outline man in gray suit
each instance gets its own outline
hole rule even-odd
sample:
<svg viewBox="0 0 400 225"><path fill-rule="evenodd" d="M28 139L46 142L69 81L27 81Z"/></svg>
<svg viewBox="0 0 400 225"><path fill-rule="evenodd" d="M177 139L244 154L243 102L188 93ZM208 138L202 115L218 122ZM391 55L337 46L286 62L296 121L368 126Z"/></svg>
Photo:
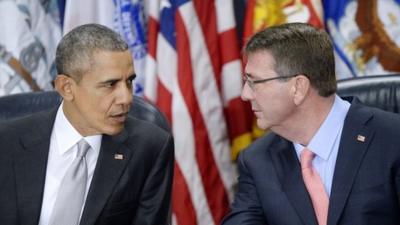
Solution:
<svg viewBox="0 0 400 225"><path fill-rule="evenodd" d="M20 119L0 124L0 224L5 225L84 225L117 224L159 225L168 224L169 218L174 159L173 139L171 134L152 124L127 116L132 100L132 83L135 77L131 54L127 45L118 34L106 27L94 23L75 28L63 38L57 48L56 63L58 74L54 82L57 92L62 96L63 100L60 106L48 112L43 112Z"/></svg>
<svg viewBox="0 0 400 225"><path fill-rule="evenodd" d="M259 127L272 130L269 134L259 139L239 155L238 163L240 175L238 189L230 212L223 221L223 225L358 225L393 225L400 224L400 117L395 114L364 106L355 99L342 99L336 95L336 83L333 47L328 34L309 25L300 23L293 23L268 28L256 34L250 39L245 48L247 59L244 78L245 82L242 92L242 99L250 101Z"/></svg>

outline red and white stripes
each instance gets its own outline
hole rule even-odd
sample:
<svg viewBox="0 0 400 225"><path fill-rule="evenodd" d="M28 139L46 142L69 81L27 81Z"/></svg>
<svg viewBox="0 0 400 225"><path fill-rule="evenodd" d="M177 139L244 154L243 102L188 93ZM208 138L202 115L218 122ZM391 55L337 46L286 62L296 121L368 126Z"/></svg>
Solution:
<svg viewBox="0 0 400 225"><path fill-rule="evenodd" d="M241 104L239 100L241 85L241 67L237 44L232 2L228 0L198 0L192 1L186 0L174 1L176 5L171 5L166 1L154 1L149 2L149 53L146 64L145 96L158 105L170 121L175 140L175 156L176 160L173 193L173 223L180 225L208 225L219 224L222 218L227 213L235 179L233 166L230 159L230 142L232 138L228 129L226 114L230 112L229 107L233 103ZM242 106L236 105L236 109Z"/></svg>

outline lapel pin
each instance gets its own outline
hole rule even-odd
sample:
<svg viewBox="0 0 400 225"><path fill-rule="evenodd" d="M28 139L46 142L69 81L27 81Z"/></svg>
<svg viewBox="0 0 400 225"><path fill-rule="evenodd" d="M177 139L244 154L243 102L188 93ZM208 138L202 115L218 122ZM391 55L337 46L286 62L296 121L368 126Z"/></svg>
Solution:
<svg viewBox="0 0 400 225"><path fill-rule="evenodd" d="M365 142L365 136L361 135L358 135L357 137L357 141L364 142Z"/></svg>
<svg viewBox="0 0 400 225"><path fill-rule="evenodd" d="M114 159L120 160L124 160L122 159L124 158L122 154L115 154L114 157Z"/></svg>

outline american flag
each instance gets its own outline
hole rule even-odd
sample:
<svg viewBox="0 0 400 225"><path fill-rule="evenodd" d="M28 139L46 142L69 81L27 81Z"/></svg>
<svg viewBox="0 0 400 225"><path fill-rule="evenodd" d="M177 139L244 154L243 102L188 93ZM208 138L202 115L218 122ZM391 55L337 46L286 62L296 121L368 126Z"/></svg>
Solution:
<svg viewBox="0 0 400 225"><path fill-rule="evenodd" d="M184 225L209 225L218 224L229 209L229 204L233 196L233 187L236 179L235 170L231 158L231 148L239 149L249 143L251 139L250 133L251 125L247 119L246 109L240 99L240 93L242 85L241 74L241 64L233 10L233 0L177 0L171 1L153 0L149 2L148 41L148 56L146 60L146 69L144 94L146 98L157 104L167 117L172 126L172 130L175 140L175 168L173 192L173 224Z"/></svg>

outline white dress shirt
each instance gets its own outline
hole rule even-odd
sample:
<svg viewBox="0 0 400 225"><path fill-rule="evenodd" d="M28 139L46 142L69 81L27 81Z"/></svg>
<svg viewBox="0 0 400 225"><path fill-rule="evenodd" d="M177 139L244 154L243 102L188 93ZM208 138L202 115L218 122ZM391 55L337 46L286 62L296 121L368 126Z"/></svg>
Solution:
<svg viewBox="0 0 400 225"><path fill-rule="evenodd" d="M350 103L341 99L336 94L334 103L328 115L317 132L312 138L309 143L307 147L310 150L316 155L312 163L314 168L315 168L321 178L328 196L330 196L334 172L340 141L345 119L347 114L350 107ZM305 147L298 143L293 143L298 157L300 160L300 154Z"/></svg>
<svg viewBox="0 0 400 225"><path fill-rule="evenodd" d="M61 182L69 167L71 165L77 154L77 142L84 138L91 147L87 153L86 158L88 173L88 177L85 196L84 199L86 200L87 195L100 151L102 135L98 135L83 137L80 134L71 124L66 117L62 109L63 105L62 103L58 109L53 128L50 141L50 146L47 165L43 199L39 223L39 225L48 225L60 186ZM84 207L84 204L81 210L81 215Z"/></svg>

